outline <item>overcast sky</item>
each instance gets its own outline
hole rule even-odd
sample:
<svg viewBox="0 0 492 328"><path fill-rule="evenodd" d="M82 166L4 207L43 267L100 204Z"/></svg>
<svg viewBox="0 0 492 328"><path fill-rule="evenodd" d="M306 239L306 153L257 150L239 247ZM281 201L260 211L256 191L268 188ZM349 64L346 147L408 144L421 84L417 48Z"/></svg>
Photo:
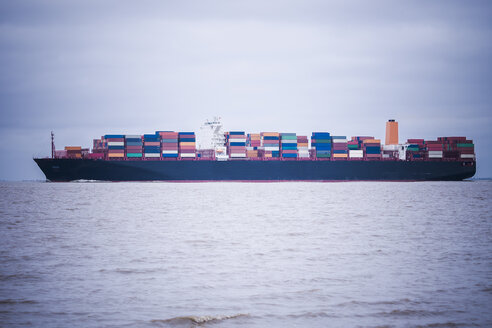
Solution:
<svg viewBox="0 0 492 328"><path fill-rule="evenodd" d="M464 135L475 140L478 165L478 177L492 177L492 1L288 1L101 1L16 1L0 1L0 180L45 179L31 157L50 155L50 131L55 130L57 149L67 145L90 146L93 138L109 133L152 133L156 130L197 131L205 119L218 115L222 116L225 130L296 132L309 135L312 131L328 131L338 135L371 135L384 138L385 121L390 118L398 119L400 126L400 142L409 138L435 138L439 136Z"/></svg>

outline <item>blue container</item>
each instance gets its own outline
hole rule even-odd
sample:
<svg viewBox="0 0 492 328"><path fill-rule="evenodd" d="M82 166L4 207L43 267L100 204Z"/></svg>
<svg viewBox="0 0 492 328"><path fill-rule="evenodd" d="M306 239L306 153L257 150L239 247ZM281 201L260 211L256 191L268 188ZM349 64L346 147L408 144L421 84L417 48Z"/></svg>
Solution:
<svg viewBox="0 0 492 328"><path fill-rule="evenodd" d="M317 139L329 139L330 137L330 133L326 132L313 132L312 134L312 138Z"/></svg>
<svg viewBox="0 0 492 328"><path fill-rule="evenodd" d="M279 137L273 136L265 136L264 135L263 140L279 140Z"/></svg>
<svg viewBox="0 0 492 328"><path fill-rule="evenodd" d="M113 150L123 150L124 148L124 146L108 146L108 149Z"/></svg>
<svg viewBox="0 0 492 328"><path fill-rule="evenodd" d="M245 132L243 131L230 131L229 134L232 135L245 135Z"/></svg>
<svg viewBox="0 0 492 328"><path fill-rule="evenodd" d="M279 147L279 144L276 144L264 143L264 145L262 146L267 147Z"/></svg>
<svg viewBox="0 0 492 328"><path fill-rule="evenodd" d="M297 150L297 145L291 146L285 146L285 144L280 148L287 150Z"/></svg>
<svg viewBox="0 0 492 328"><path fill-rule="evenodd" d="M280 153L279 151L272 151L272 157L279 157Z"/></svg>
<svg viewBox="0 0 492 328"><path fill-rule="evenodd" d="M319 150L318 151L317 149L316 154L323 155L331 155L331 151Z"/></svg>
<svg viewBox="0 0 492 328"><path fill-rule="evenodd" d="M162 157L170 157L170 158L174 157L178 157L178 154L162 154Z"/></svg>
<svg viewBox="0 0 492 328"><path fill-rule="evenodd" d="M140 138L127 138L125 139L127 143L130 142L142 142L142 139Z"/></svg>
<svg viewBox="0 0 492 328"><path fill-rule="evenodd" d="M230 142L229 145L232 146L244 146L247 144L244 142Z"/></svg>
<svg viewBox="0 0 492 328"><path fill-rule="evenodd" d="M333 152L335 154L346 154L348 153L347 150L338 150L334 149Z"/></svg>
<svg viewBox="0 0 492 328"><path fill-rule="evenodd" d="M178 143L178 139L161 139L161 143Z"/></svg>
<svg viewBox="0 0 492 328"><path fill-rule="evenodd" d="M159 153L160 151L160 147L158 146L145 146L144 148L144 152L155 152Z"/></svg>
<svg viewBox="0 0 492 328"><path fill-rule="evenodd" d="M345 136L333 136L330 138L335 139L347 139L347 137Z"/></svg>
<svg viewBox="0 0 492 328"><path fill-rule="evenodd" d="M327 144L321 143L317 143L315 144L316 150L331 150L332 148L331 143L325 143Z"/></svg>
<svg viewBox="0 0 492 328"><path fill-rule="evenodd" d="M294 154L289 153L285 154L282 154L282 157L289 158L293 158L297 157L297 154Z"/></svg>
<svg viewBox="0 0 492 328"><path fill-rule="evenodd" d="M128 142L127 140L126 145L129 146L142 146L142 142L141 141L137 142Z"/></svg>
<svg viewBox="0 0 492 328"><path fill-rule="evenodd" d="M104 138L107 139L122 138L126 137L125 136L125 135L116 134L112 135L113 134L107 134L109 135L105 135Z"/></svg>
<svg viewBox="0 0 492 328"><path fill-rule="evenodd" d="M180 137L179 140L179 142L194 142L197 140L193 137Z"/></svg>
<svg viewBox="0 0 492 328"><path fill-rule="evenodd" d="M370 154L380 154L381 150L380 147L376 146L367 146L369 147L365 147L365 153Z"/></svg>

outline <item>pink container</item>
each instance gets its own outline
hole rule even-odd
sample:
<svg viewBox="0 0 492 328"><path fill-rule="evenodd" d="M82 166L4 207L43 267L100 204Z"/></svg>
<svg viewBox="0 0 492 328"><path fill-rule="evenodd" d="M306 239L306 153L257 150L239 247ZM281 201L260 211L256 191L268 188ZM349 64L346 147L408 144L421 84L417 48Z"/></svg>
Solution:
<svg viewBox="0 0 492 328"><path fill-rule="evenodd" d="M159 146L162 144L159 142L144 142L144 145L147 146Z"/></svg>
<svg viewBox="0 0 492 328"><path fill-rule="evenodd" d="M141 150L142 148L142 146L126 146L126 149L129 150Z"/></svg>
<svg viewBox="0 0 492 328"><path fill-rule="evenodd" d="M195 149L181 149L180 148L179 153L195 153Z"/></svg>
<svg viewBox="0 0 492 328"><path fill-rule="evenodd" d="M297 154L297 150L283 150L280 152L287 154Z"/></svg>
<svg viewBox="0 0 492 328"><path fill-rule="evenodd" d="M177 144L175 145L168 145L164 146L164 145L160 148L163 150L178 150L178 146Z"/></svg>
<svg viewBox="0 0 492 328"><path fill-rule="evenodd" d="M192 151L196 150L196 147L194 146L179 146L179 149L182 150L194 150Z"/></svg>
<svg viewBox="0 0 492 328"><path fill-rule="evenodd" d="M107 138L109 139L105 139L105 141L112 142L123 142L126 140L123 138Z"/></svg>
<svg viewBox="0 0 492 328"><path fill-rule="evenodd" d="M177 139L178 137L178 132L159 132L159 136L160 135L162 139Z"/></svg>
<svg viewBox="0 0 492 328"><path fill-rule="evenodd" d="M117 154L124 154L125 152L125 150L123 149L110 149L109 148L108 153Z"/></svg>
<svg viewBox="0 0 492 328"><path fill-rule="evenodd" d="M90 153L86 155L88 157L86 158L93 159L100 159L104 158L104 154L102 153Z"/></svg>

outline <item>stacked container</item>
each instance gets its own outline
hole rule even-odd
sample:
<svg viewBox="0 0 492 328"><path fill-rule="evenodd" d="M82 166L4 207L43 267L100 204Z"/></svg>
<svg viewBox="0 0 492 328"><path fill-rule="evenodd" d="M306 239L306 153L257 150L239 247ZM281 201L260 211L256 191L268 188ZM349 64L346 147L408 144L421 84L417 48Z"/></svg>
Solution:
<svg viewBox="0 0 492 328"><path fill-rule="evenodd" d="M426 146L424 144L424 139L408 139L407 142L408 145L406 153L406 159L409 160L424 160L427 154L426 150Z"/></svg>
<svg viewBox="0 0 492 328"><path fill-rule="evenodd" d="M332 136L332 146L333 158L336 160L346 160L348 157L348 141L346 136Z"/></svg>
<svg viewBox="0 0 492 328"><path fill-rule="evenodd" d="M147 159L159 159L160 157L161 147L160 136L157 132L154 134L144 134L143 138L144 142L144 157Z"/></svg>
<svg viewBox="0 0 492 328"><path fill-rule="evenodd" d="M296 133L281 133L280 136L281 155L283 159L296 159L298 150L297 149L297 138Z"/></svg>
<svg viewBox="0 0 492 328"><path fill-rule="evenodd" d="M307 159L310 157L309 154L309 144L308 137L306 136L297 136L297 144L298 154L298 158L303 159Z"/></svg>
<svg viewBox="0 0 492 328"><path fill-rule="evenodd" d="M363 153L362 146L361 142L357 139L359 137L352 137L352 139L351 140L347 142L348 158L351 160L362 160L363 158Z"/></svg>
<svg viewBox="0 0 492 328"><path fill-rule="evenodd" d="M369 160L376 160L381 159L381 143L379 139L364 139L362 144L364 153L364 159Z"/></svg>
<svg viewBox="0 0 492 328"><path fill-rule="evenodd" d="M195 133L193 132L179 132L178 135L179 148L178 146L179 153L179 157L182 159L195 159L196 157L196 140Z"/></svg>
<svg viewBox="0 0 492 328"><path fill-rule="evenodd" d="M330 159L331 157L332 145L330 133L326 132L313 132L311 138L311 143L312 145L315 149L315 157L318 159Z"/></svg>
<svg viewBox="0 0 492 328"><path fill-rule="evenodd" d="M258 158L259 156L259 150L258 150L261 146L261 137L259 133L257 134L249 134L247 135L246 144L246 156L249 158Z"/></svg>
<svg viewBox="0 0 492 328"><path fill-rule="evenodd" d="M426 141L424 142L427 152L428 158L433 160L438 159L442 159L443 157L443 146L444 146L442 141Z"/></svg>
<svg viewBox="0 0 492 328"><path fill-rule="evenodd" d="M467 140L466 137L441 137L437 140L443 142L443 158L450 160L462 159L466 160L475 158L474 145L472 140Z"/></svg>
<svg viewBox="0 0 492 328"><path fill-rule="evenodd" d="M278 159L280 155L280 134L277 132L263 132L259 135L261 135L261 141L262 149L264 153L263 157L267 159Z"/></svg>
<svg viewBox="0 0 492 328"><path fill-rule="evenodd" d="M169 131L159 131L158 134L160 135L161 141L161 150L162 158L165 159L177 159L178 157L178 134L177 132Z"/></svg>
<svg viewBox="0 0 492 328"><path fill-rule="evenodd" d="M65 149L67 158L72 158L81 159L82 157L82 148L79 146L67 146L63 149Z"/></svg>
<svg viewBox="0 0 492 328"><path fill-rule="evenodd" d="M226 142L227 152L230 158L244 158L247 156L246 151L246 136L245 132L241 131L232 131L225 134L226 138Z"/></svg>
<svg viewBox="0 0 492 328"><path fill-rule="evenodd" d="M124 159L125 155L125 142L124 135L105 135L104 138L106 140L107 144L108 151L107 153L108 158L113 159Z"/></svg>
<svg viewBox="0 0 492 328"><path fill-rule="evenodd" d="M142 158L142 136L138 135L125 135L125 143L126 157L129 159L138 159Z"/></svg>

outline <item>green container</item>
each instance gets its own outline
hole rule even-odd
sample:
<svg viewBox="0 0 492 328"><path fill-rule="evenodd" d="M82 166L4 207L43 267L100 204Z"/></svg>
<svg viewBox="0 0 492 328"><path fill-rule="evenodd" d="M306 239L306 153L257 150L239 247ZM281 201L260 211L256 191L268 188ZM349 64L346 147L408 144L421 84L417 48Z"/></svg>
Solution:
<svg viewBox="0 0 492 328"><path fill-rule="evenodd" d="M142 157L142 154L140 153L127 153L127 157L129 158L133 157L134 158Z"/></svg>
<svg viewBox="0 0 492 328"><path fill-rule="evenodd" d="M348 149L351 150L358 150L358 148L359 150L358 145L348 145Z"/></svg>
<svg viewBox="0 0 492 328"><path fill-rule="evenodd" d="M462 148L470 148L474 147L474 144L470 143L459 143L458 142L457 147Z"/></svg>
<svg viewBox="0 0 492 328"><path fill-rule="evenodd" d="M407 151L419 151L419 148L417 147L409 147L408 146Z"/></svg>
<svg viewBox="0 0 492 328"><path fill-rule="evenodd" d="M331 143L331 139L315 139L316 141L316 143Z"/></svg>
<svg viewBox="0 0 492 328"><path fill-rule="evenodd" d="M331 158L331 155L329 154L317 154L317 156L315 157L322 158Z"/></svg>
<svg viewBox="0 0 492 328"><path fill-rule="evenodd" d="M293 135L295 136L281 136L281 139L284 140L297 140L297 136Z"/></svg>

